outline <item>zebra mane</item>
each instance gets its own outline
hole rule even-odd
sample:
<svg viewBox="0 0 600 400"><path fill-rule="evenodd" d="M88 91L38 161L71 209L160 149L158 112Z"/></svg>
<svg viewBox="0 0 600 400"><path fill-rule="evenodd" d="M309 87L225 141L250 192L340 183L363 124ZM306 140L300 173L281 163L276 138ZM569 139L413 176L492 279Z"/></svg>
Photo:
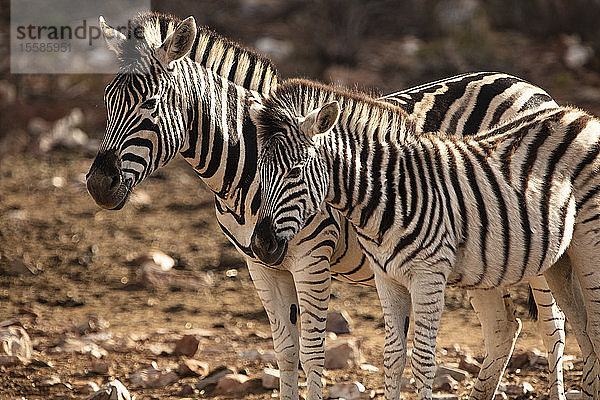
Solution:
<svg viewBox="0 0 600 400"><path fill-rule="evenodd" d="M305 115L324 104L335 100L339 102L341 110L340 120L350 126L362 127L363 130L373 135L385 136L393 140L402 141L416 133L416 125L411 116L400 107L387 103L378 101L364 93L360 92L301 79L290 79L280 84L272 95L264 101L265 108L260 117L260 125L268 129L259 129L260 141L267 141L272 137L285 130L285 124L296 124L297 118Z"/></svg>
<svg viewBox="0 0 600 400"><path fill-rule="evenodd" d="M277 71L273 63L267 58L254 51L247 48L220 35L206 27L198 27L196 38L189 57L193 60L222 77L238 85L266 96L277 88ZM168 35L172 33L177 25L182 20L172 15L155 12L147 12L139 15L130 22L128 33L120 55L121 68L126 71L141 58L160 46Z"/></svg>

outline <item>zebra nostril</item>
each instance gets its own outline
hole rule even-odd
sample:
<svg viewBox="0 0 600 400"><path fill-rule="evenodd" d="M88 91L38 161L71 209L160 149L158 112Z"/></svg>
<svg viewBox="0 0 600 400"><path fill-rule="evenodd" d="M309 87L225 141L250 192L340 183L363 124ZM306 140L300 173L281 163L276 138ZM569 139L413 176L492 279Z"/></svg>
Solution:
<svg viewBox="0 0 600 400"><path fill-rule="evenodd" d="M120 184L121 183L121 179L120 175L117 175L112 177L109 188L110 191L114 191Z"/></svg>
<svg viewBox="0 0 600 400"><path fill-rule="evenodd" d="M277 250L278 246L278 244L275 238L270 238L268 242L268 245L267 250L269 253L273 253Z"/></svg>

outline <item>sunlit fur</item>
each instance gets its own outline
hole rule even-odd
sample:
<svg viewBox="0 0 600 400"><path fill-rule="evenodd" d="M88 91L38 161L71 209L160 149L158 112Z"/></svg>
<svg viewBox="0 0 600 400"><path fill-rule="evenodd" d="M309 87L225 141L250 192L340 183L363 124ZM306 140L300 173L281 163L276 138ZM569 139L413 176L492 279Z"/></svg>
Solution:
<svg viewBox="0 0 600 400"><path fill-rule="evenodd" d="M597 249L595 221L599 219L600 169L600 122L581 111L568 108L544 110L528 114L473 138L459 139L441 134L415 135L415 121L402 110L381 105L370 99L345 91L303 81L292 81L282 85L255 115L263 145L260 168L263 187L263 204L274 204L304 218L310 217L308 204L326 201L350 220L357 229L360 243L374 268L378 290L402 292L397 286L408 288L414 308L415 320L415 340L412 362L420 398L430 398L434 367L435 336L443 303L443 290L446 282L473 289L502 287L535 277L556 262L566 249L579 276L589 309L597 309L595 298L600 297L600 288L595 284ZM296 123L309 112L333 100L339 102L342 112L331 132L313 137ZM306 191L291 193L283 189L289 170L303 164ZM303 223L284 221L274 232L285 232L285 239L292 238L296 227ZM587 330L600 331L600 315L588 311ZM397 341L390 354L402 353L403 344ZM600 344L595 333L587 335L597 350ZM271 218L279 212L272 208L264 217ZM383 305L392 313L400 304ZM405 366L402 356L398 365Z"/></svg>
<svg viewBox="0 0 600 400"><path fill-rule="evenodd" d="M216 208L220 226L249 264L250 271L273 328L274 343L281 370L281 398L295 398L298 358L302 359L309 381L308 399L321 398L320 369L322 365L323 343L317 347L314 342L323 335L329 281L323 279L330 271L322 267L330 262L332 275L350 282L373 285L373 275L357 245L354 232L345 220L340 222L328 209L323 216L314 218L304 230L306 238L289 248L288 256L281 268L287 268L295 275L295 288L281 272L267 269L257 263L247 245L256 216L254 210L257 191L255 172L257 148L253 125L247 123L246 100L249 94L259 98L271 92L277 85L276 70L268 60L204 28L198 29L195 44L188 57L171 67L160 63L153 54L180 21L174 17L152 13L139 16L132 25L142 27L144 40L124 42L120 56L121 72L107 90L106 103L109 110L109 127L101 150L119 150L126 172L136 184L153 171L166 163L179 151L217 195ZM477 104L472 114L496 115L503 118L519 110L553 104L552 100L537 88L502 74L480 73L455 77L387 97L386 101L398 103L417 112L430 122L442 116L451 118L451 114L441 112L460 104ZM492 87L493 97L470 102L468 90L461 99L444 95L443 88L453 88L471 82L472 89ZM289 322L290 306L298 301L302 320L301 348L311 349L298 353L297 327ZM151 97L160 100L155 113L133 108ZM325 258L323 250L336 237L334 256ZM508 106L496 105L491 109L495 99L502 99ZM495 336L488 335L488 342L495 348ZM471 127L478 126L470 120L459 123ZM561 346L553 346L553 352L562 354ZM185 112L179 113L173 108L179 105ZM512 349L510 343L505 349L509 353ZM546 97L538 104L539 97Z"/></svg>

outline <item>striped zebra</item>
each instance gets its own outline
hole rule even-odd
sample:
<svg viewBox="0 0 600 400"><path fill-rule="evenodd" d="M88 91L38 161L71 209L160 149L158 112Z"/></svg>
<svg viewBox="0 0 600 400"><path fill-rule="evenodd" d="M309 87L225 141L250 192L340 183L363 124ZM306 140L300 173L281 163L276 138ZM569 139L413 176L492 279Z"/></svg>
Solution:
<svg viewBox="0 0 600 400"><path fill-rule="evenodd" d="M435 340L444 302L444 288L448 284L469 289L472 296L479 289L496 289L531 279L542 273L557 275L552 267L566 251L580 282L587 309L585 329L597 356L600 349L600 288L598 284L600 197L600 121L582 111L570 108L552 108L527 114L476 136L458 138L440 133L418 134L414 121L403 109L383 104L363 95L301 80L292 80L281 85L264 103L253 102L250 113L258 130L261 146L259 164L262 198L254 241L271 240L285 251L285 243L293 239L306 220L319 211L324 202L341 212L356 228L359 242L373 269L386 323L386 341L384 361L387 400L400 397L398 385L406 359L406 322L412 302L415 328L411 362L420 399L431 399L435 368ZM470 397L493 396L494 389L479 380ZM551 287L564 286L564 282L550 278ZM263 260L272 264L273 259L267 255Z"/></svg>
<svg viewBox="0 0 600 400"><path fill-rule="evenodd" d="M196 29L192 18L182 22L173 17L148 13L137 18L132 27L142 27L142 42L130 41L101 21L104 35L110 48L116 52L121 61L121 71L107 88L105 99L108 111L107 132L88 175L88 189L98 204L105 208L118 209L124 205L133 187L180 152L215 193L215 205L220 226L245 259L269 317L273 331L274 345L282 375L281 398L297 398L297 369L299 352L309 380L309 398L321 398L320 376L323 360L323 338L329 287L329 272L340 279L367 285L373 285L372 273L358 246L355 233L345 220L340 221L337 212L329 212L312 219L288 249L289 254L277 269L268 268L255 257L250 245L260 198L257 189L256 165L257 145L255 129L247 116L246 103L248 96L260 98L267 95L276 87L275 69L267 60L203 28ZM499 111L502 118L537 107L552 107L556 105L543 91L516 78L498 74L485 73L453 78L389 97L386 101L401 102L415 111L431 110L431 106L450 108L463 101L470 109L478 88L496 88L497 96L478 100L478 106L491 110L500 106L499 99L513 103ZM540 322L544 324L552 365L558 365L552 372L556 387L562 387L561 364L552 361L561 359L563 343L562 316L541 283L534 293L540 306ZM491 303L479 305L482 323L493 328L503 321L510 340L499 345L491 328L484 331L490 347L500 350L507 360L520 326L499 291ZM463 98L450 98L442 89L462 87ZM299 347L296 320L299 312L302 323L302 340ZM445 116L436 110L436 116Z"/></svg>

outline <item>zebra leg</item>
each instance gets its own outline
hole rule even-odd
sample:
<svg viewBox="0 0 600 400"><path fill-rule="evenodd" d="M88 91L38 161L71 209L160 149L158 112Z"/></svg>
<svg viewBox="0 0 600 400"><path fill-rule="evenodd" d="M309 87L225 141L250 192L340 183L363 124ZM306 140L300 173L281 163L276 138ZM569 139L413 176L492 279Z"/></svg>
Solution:
<svg viewBox="0 0 600 400"><path fill-rule="evenodd" d="M441 273L419 271L411 278L410 290L413 307L414 323L414 329L413 350L411 360L411 365L418 392L418 399L432 399L432 386L435 373L435 351L436 339L444 304L444 292L446 281L445 275Z"/></svg>
<svg viewBox="0 0 600 400"><path fill-rule="evenodd" d="M573 274L573 270L569 262L569 258L563 256L550 268L544 272L544 276L551 291L559 306L565 314L574 332L577 341L581 350L584 363L583 368L581 387L583 399L599 399L598 391L594 388L598 379L597 369L598 360L593 348L592 342L586 329L587 319L587 313L581 289L578 281Z"/></svg>
<svg viewBox="0 0 600 400"><path fill-rule="evenodd" d="M299 353L298 330L296 318L297 314L297 297L294 282L290 272L267 269L248 260L248 266L252 279L266 311L271 325L274 349L280 372L280 398L288 400L298 400L299 396L298 387L298 371Z"/></svg>
<svg viewBox="0 0 600 400"><path fill-rule="evenodd" d="M385 324L385 340L384 355L385 399L390 400L400 399L400 384L403 371L406 363L407 345L407 334L409 326L411 306L411 297L409 291L403 286L392 280L383 273L375 273L375 281L383 312Z"/></svg>
<svg viewBox="0 0 600 400"><path fill-rule="evenodd" d="M558 307L547 284L546 279L542 276L538 276L529 281L535 302L538 308L538 326L546 349L549 366L550 394L550 398L562 400L566 399L564 392L562 357L564 351L565 341L565 332L564 328L565 320L565 316Z"/></svg>
<svg viewBox="0 0 600 400"><path fill-rule="evenodd" d="M322 400L322 384L321 380L325 357L325 345L326 322L330 293L331 279L328 258L318 258L306 266L301 266L298 271L293 273L298 296L301 332L300 339L300 361L306 375L307 383L307 400Z"/></svg>
<svg viewBox="0 0 600 400"><path fill-rule="evenodd" d="M481 323L485 345L486 355L474 386L469 397L471 399L492 399L513 351L515 343L521 329L521 321L515 317L515 310L509 296L504 294L503 289L495 288L487 290L468 290L470 301Z"/></svg>

